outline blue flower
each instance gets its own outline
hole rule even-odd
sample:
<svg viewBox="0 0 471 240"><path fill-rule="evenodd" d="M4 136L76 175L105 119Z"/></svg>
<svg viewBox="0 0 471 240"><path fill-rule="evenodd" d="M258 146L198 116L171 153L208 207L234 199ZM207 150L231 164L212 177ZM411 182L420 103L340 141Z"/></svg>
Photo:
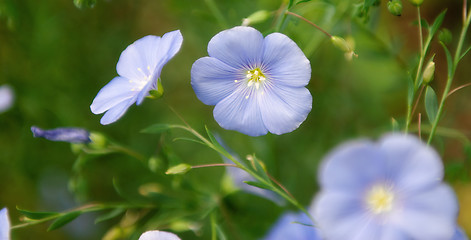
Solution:
<svg viewBox="0 0 471 240"><path fill-rule="evenodd" d="M220 32L211 39L208 45L208 52L209 56L198 59L193 65L191 71L191 84L198 98L207 105L215 105L213 114L215 119L221 127L231 130L235 130L251 136L259 136L270 132L278 135L293 131L305 120L312 107L312 97L310 93L305 87L309 82L311 75L310 63L296 43L282 33L273 33L265 37L258 31L250 27L234 27L234 28Z"/></svg>
<svg viewBox="0 0 471 240"><path fill-rule="evenodd" d="M452 239L450 240L468 240L468 239L464 232L460 227L456 227L455 233Z"/></svg>
<svg viewBox="0 0 471 240"><path fill-rule="evenodd" d="M172 233L161 231L153 230L155 231L148 231L144 233L140 236L139 240L180 240L180 238L174 234Z"/></svg>
<svg viewBox="0 0 471 240"><path fill-rule="evenodd" d="M357 240L440 240L452 239L455 230L458 205L455 195L451 188L443 183L443 165L441 159L435 151L413 136L401 135L387 135L377 143L364 140L344 144L333 151L325 158L319 173L319 180L321 191L314 202L311 210L326 239L333 240L342 240L346 239Z"/></svg>
<svg viewBox="0 0 471 240"><path fill-rule="evenodd" d="M10 238L10 228L11 226L8 215L8 211L7 208L2 208L4 209L0 210L0 240L9 240Z"/></svg>
<svg viewBox="0 0 471 240"><path fill-rule="evenodd" d="M13 104L14 100L14 93L12 89L9 85L4 85L0 86L0 113L4 112L10 109Z"/></svg>
<svg viewBox="0 0 471 240"><path fill-rule="evenodd" d="M146 96L148 96L150 90L157 90L161 71L163 67L180 49L183 39L179 29L165 34L161 37L149 35L136 41L125 49L122 53L116 67L119 76L116 77L100 90L90 106L91 110L94 114L100 114L106 111L100 122L104 125L112 123L119 119L133 103L140 105Z"/></svg>
<svg viewBox="0 0 471 240"><path fill-rule="evenodd" d="M47 130L44 130L34 126L32 126L31 129L34 137L39 137L47 139L51 141L58 141L74 143L86 143L90 142L90 133L84 129L78 128L59 128Z"/></svg>
<svg viewBox="0 0 471 240"><path fill-rule="evenodd" d="M320 240L316 229L312 226L312 222L306 214L302 212L296 213L291 212L287 212L281 216L264 239L265 240L285 240L289 239L300 240Z"/></svg>

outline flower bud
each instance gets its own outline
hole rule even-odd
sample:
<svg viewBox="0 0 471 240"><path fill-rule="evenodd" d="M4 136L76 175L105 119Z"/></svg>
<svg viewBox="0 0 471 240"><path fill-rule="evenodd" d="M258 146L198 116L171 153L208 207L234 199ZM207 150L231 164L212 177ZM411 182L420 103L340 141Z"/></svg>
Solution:
<svg viewBox="0 0 471 240"><path fill-rule="evenodd" d="M425 0L409 0L410 3L415 6L420 6L423 2Z"/></svg>
<svg viewBox="0 0 471 240"><path fill-rule="evenodd" d="M162 85L161 82L160 77L157 81L157 89L155 90L150 90L149 93L150 95L147 97L153 99L157 99L163 96L164 90Z"/></svg>
<svg viewBox="0 0 471 240"><path fill-rule="evenodd" d="M449 44L452 40L452 34L449 29L444 28L440 30L439 35L438 37L440 41L446 44Z"/></svg>
<svg viewBox="0 0 471 240"><path fill-rule="evenodd" d="M353 50L354 40L351 38L350 37L348 42L343 38L337 36L333 36L332 35L331 40L334 46L341 50L345 53L345 58L350 61L354 57L358 57L358 56Z"/></svg>
<svg viewBox="0 0 471 240"><path fill-rule="evenodd" d="M167 170L166 173L168 175L180 174L184 174L192 169L191 165L185 164L179 164L177 165L172 167Z"/></svg>
<svg viewBox="0 0 471 240"><path fill-rule="evenodd" d="M268 19L271 15L272 14L268 11L264 10L260 10L253 13L248 17L243 19L242 22L242 26L247 26L263 22Z"/></svg>
<svg viewBox="0 0 471 240"><path fill-rule="evenodd" d="M387 5L388 11L392 14L396 16L401 16L403 8L402 1L400 0L390 0Z"/></svg>
<svg viewBox="0 0 471 240"><path fill-rule="evenodd" d="M106 148L107 144L107 138L102 134L98 132L91 132L90 135L90 139L91 141L88 146L96 150L102 149Z"/></svg>
<svg viewBox="0 0 471 240"><path fill-rule="evenodd" d="M427 84L433 80L434 76L435 67L435 63L432 61L430 61L427 65L425 69L423 74L423 78L424 84Z"/></svg>

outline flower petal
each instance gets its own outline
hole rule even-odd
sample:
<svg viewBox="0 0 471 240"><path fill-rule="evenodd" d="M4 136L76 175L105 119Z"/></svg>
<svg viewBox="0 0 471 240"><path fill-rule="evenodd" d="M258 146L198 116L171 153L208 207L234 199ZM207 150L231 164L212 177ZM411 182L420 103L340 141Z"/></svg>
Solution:
<svg viewBox="0 0 471 240"><path fill-rule="evenodd" d="M31 129L34 137L41 137L47 139L51 141L60 141L74 143L86 143L90 142L90 134L87 130L80 128L59 128L48 130L44 130L34 126L32 126Z"/></svg>
<svg viewBox="0 0 471 240"><path fill-rule="evenodd" d="M4 112L10 109L12 106L14 102L15 95L13 89L8 85L1 85L0 88L0 113Z"/></svg>
<svg viewBox="0 0 471 240"><path fill-rule="evenodd" d="M118 120L127 110L136 100L135 96L134 98L124 101L109 109L103 116L100 121L101 125L106 125L114 122Z"/></svg>
<svg viewBox="0 0 471 240"><path fill-rule="evenodd" d="M132 44L127 47L121 54L116 67L117 71L120 76L125 77L131 80L144 80L146 77L151 75L156 66L159 61L158 54L162 49L160 48L161 38L157 36L149 35L137 40Z"/></svg>
<svg viewBox="0 0 471 240"><path fill-rule="evenodd" d="M398 134L396 135L389 135L383 138L380 142L380 146L387 156L386 161L387 159L388 176L394 181L397 188L402 191L414 191L421 188L426 188L440 183L443 178L443 165L441 160L437 153L431 148L427 146L417 138L411 136Z"/></svg>
<svg viewBox="0 0 471 240"><path fill-rule="evenodd" d="M296 213L290 212L283 214L271 229L267 236L263 240L284 240L288 239L305 240L316 240L320 239L315 228L316 227L303 225L304 224L312 225L312 222L306 214L302 212Z"/></svg>
<svg viewBox="0 0 471 240"><path fill-rule="evenodd" d="M121 77L116 77L102 88L97 95L93 101L90 107L91 111L95 114L100 114L121 103L124 101L128 100L139 93L131 90L136 86L128 79Z"/></svg>
<svg viewBox="0 0 471 240"><path fill-rule="evenodd" d="M208 45L208 53L210 57L214 57L231 66L241 69L257 68L261 61L261 55L263 47L263 35L254 28L238 26L231 29L225 30L215 35L210 41Z"/></svg>
<svg viewBox="0 0 471 240"><path fill-rule="evenodd" d="M219 124L222 127L229 130L235 130L250 136L258 136L266 134L267 130L263 122L258 102L258 95L249 93L250 89L243 87L239 87L236 91L216 104L213 114L215 119Z"/></svg>
<svg viewBox="0 0 471 240"><path fill-rule="evenodd" d="M310 63L302 51L295 42L285 35L280 33L272 33L264 38L262 65L266 68L268 78L273 81L275 85L282 85L294 87L300 87L305 86L308 84L311 77L311 68Z"/></svg>
<svg viewBox="0 0 471 240"><path fill-rule="evenodd" d="M11 226L10 221L8 216L8 212L7 208L2 208L4 209L0 210L0 239L3 240L9 240L10 238L10 228Z"/></svg>
<svg viewBox="0 0 471 240"><path fill-rule="evenodd" d="M376 145L368 141L362 140L344 144L334 150L324 159L319 171L319 181L322 187L331 191L338 191L358 195L364 191L366 187L370 186L374 183L384 181L385 175L385 156Z"/></svg>
<svg viewBox="0 0 471 240"><path fill-rule="evenodd" d="M456 229L456 217L458 213L458 204L455 196L451 188L444 184L442 184L427 191L419 192L415 194L411 194L408 198L403 201L402 209L392 212L395 216L390 219L394 220L393 224L400 228L409 235L412 239L421 240L434 240L451 239Z"/></svg>
<svg viewBox="0 0 471 240"><path fill-rule="evenodd" d="M220 101L228 96L235 91L238 85L235 81L245 78L241 75L241 71L226 64L215 58L209 57L204 57L197 60L193 65L191 71L191 84L197 96L204 104L211 105L215 105Z"/></svg>
<svg viewBox="0 0 471 240"><path fill-rule="evenodd" d="M303 87L295 88L283 86L278 86L274 85L271 89L267 89L260 97L260 109L265 126L270 132L278 135L290 132L298 128L300 124L304 121L311 110L312 106L312 97L309 91Z"/></svg>
<svg viewBox="0 0 471 240"><path fill-rule="evenodd" d="M468 240L468 239L463 230L458 226L457 225L453 238L450 240Z"/></svg>
<svg viewBox="0 0 471 240"><path fill-rule="evenodd" d="M149 231L145 232L140 236L139 240L180 240L180 238L176 235L172 233L163 231L159 231L155 230L156 231Z"/></svg>

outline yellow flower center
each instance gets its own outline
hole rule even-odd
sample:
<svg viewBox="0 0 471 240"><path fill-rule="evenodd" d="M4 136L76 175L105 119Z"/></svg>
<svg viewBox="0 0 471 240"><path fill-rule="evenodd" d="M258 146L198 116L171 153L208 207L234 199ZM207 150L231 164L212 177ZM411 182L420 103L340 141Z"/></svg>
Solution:
<svg viewBox="0 0 471 240"><path fill-rule="evenodd" d="M255 69L247 71L246 74L247 85L248 87L253 86L257 89L259 89L261 84L266 80L266 78L265 76L259 68L255 68Z"/></svg>
<svg viewBox="0 0 471 240"><path fill-rule="evenodd" d="M366 202L368 207L373 213L378 214L379 214L391 211L393 207L394 199L394 194L391 189L391 188L384 185L378 185L374 186L367 192L366 197Z"/></svg>

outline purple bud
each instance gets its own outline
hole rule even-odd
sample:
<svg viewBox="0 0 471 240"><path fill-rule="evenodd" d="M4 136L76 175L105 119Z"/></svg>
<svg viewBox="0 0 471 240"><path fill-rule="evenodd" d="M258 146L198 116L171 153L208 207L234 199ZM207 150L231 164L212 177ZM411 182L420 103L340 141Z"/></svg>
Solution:
<svg viewBox="0 0 471 240"><path fill-rule="evenodd" d="M90 133L86 130L81 128L59 128L48 130L44 130L39 128L35 126L32 126L31 129L34 137L41 137L47 139L51 141L58 141L74 143L87 143L91 141L89 137Z"/></svg>

